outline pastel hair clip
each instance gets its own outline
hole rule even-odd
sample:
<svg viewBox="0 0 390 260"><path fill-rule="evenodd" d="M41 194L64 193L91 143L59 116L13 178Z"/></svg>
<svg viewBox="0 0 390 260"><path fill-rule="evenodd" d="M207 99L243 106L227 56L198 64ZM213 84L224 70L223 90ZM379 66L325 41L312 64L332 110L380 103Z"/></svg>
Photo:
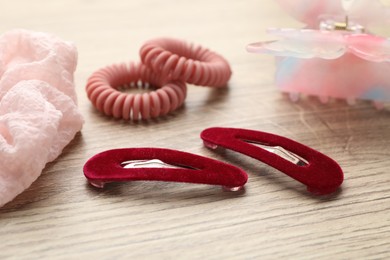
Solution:
<svg viewBox="0 0 390 260"><path fill-rule="evenodd" d="M172 38L160 38L147 41L140 49L141 63L127 63L116 64L99 69L90 76L87 82L86 91L89 99L98 110L108 116L134 121L160 117L174 111L183 105L187 92L186 83L202 86L217 87L225 87L231 76L230 65L222 56L203 47ZM125 93L124 89L131 90L142 90L144 93Z"/></svg>
<svg viewBox="0 0 390 260"><path fill-rule="evenodd" d="M305 29L268 29L269 34L279 38L279 40L254 43L247 46L249 52L270 54L276 56L277 61L276 76L276 85L281 91L289 93L291 100L297 101L301 94L318 96L322 103L327 103L331 97L346 99L349 104L354 104L356 99L371 100L378 109L383 108L383 103L390 100L390 79L387 74L390 69L390 39L369 33L369 27L381 25L389 20L389 10L376 0L278 0L282 7L296 18L306 24Z"/></svg>
<svg viewBox="0 0 390 260"><path fill-rule="evenodd" d="M341 168L334 160L323 154L313 149L288 138L269 133L251 130L231 128L219 128L209 128L202 131L201 136L206 147L213 149L220 147L226 148L249 156L273 167L307 186L308 191L314 194L320 195L329 194L335 192L343 182L343 173Z"/></svg>
<svg viewBox="0 0 390 260"><path fill-rule="evenodd" d="M125 148L123 149L115 149L102 152L92 157L85 163L83 171L90 184L99 188L103 188L106 183L117 182L140 181L153 181L176 182L218 185L222 186L225 190L234 191L241 190L247 181L247 174L242 170L234 166L212 159L193 154L180 151L160 148Z"/></svg>

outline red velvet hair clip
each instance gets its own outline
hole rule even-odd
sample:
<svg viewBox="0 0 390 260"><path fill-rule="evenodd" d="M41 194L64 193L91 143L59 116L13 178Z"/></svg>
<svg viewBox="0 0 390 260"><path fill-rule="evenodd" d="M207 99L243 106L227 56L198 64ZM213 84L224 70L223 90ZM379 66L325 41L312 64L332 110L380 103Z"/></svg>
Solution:
<svg viewBox="0 0 390 260"><path fill-rule="evenodd" d="M264 132L240 129L228 128L210 128L205 130L201 133L201 137L208 148L215 149L219 146L233 150L259 160L275 168L307 186L309 192L319 195L329 194L337 190L343 181L343 173L341 168L334 160L315 150L290 139L280 136Z"/></svg>
<svg viewBox="0 0 390 260"><path fill-rule="evenodd" d="M125 149L119 149L109 150L98 154L89 159L84 166L84 173L91 185L99 188L103 188L105 183L143 180L154 181L179 182L218 185L230 191L238 191L244 186L247 180L247 174L242 170L234 166L215 160L197 155L174 150L158 148L129 148Z"/></svg>

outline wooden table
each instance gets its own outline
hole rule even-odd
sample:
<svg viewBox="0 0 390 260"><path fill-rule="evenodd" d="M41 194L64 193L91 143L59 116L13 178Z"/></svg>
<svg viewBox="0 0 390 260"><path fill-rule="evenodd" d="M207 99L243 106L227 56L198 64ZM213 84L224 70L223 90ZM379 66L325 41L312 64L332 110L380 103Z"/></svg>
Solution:
<svg viewBox="0 0 390 260"><path fill-rule="evenodd" d="M290 102L287 97L276 90L273 79L275 69L273 57L250 54L245 51L246 44L268 38L265 32L266 27L301 26L271 1L233 1L213 0L184 1L174 0L116 1L88 0L37 1L15 0L2 5L0 28L2 32L14 28L23 28L50 32L77 44L79 52L79 65L75 76L80 109L85 118L85 124L81 132L67 147L58 159L47 165L39 179L27 190L0 210L0 258L93 259L222 259L226 258L259 259L287 258L292 259L352 259L357 258L384 259L390 257L390 114L388 108L378 112L368 103L362 101L351 107L340 99L324 105L315 98L307 98L297 103ZM170 36L201 44L225 56L231 64L234 74L227 89L214 89L190 86L185 106L167 117L145 122L131 123L111 119L100 114L92 107L84 91L86 80L93 71L108 64L139 59L138 51L143 42L159 36ZM232 163L247 171L249 179L244 193L228 193L215 186L147 182L113 184L101 191L88 185L81 169L88 158L101 151L121 147L163 147L190 152ZM320 197L311 196L302 185L267 165L234 152L216 153L203 147L199 134L203 129L212 126L237 127L271 132L291 138L314 148L337 160L345 172L345 181L341 190L332 196Z"/></svg>

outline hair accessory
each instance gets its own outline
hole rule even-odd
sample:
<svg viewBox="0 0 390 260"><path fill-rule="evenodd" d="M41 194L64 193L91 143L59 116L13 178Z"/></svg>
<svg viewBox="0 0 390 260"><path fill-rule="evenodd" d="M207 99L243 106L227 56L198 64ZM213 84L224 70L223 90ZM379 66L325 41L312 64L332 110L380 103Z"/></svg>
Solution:
<svg viewBox="0 0 390 260"><path fill-rule="evenodd" d="M141 47L140 54L142 62L164 78L179 79L191 84L205 86L222 87L226 85L232 74L229 64L223 57L207 49L197 45L189 44L183 41L169 38L159 38L148 41Z"/></svg>
<svg viewBox="0 0 390 260"><path fill-rule="evenodd" d="M87 94L92 103L100 112L113 117L133 120L154 118L172 112L183 104L186 97L186 82L197 85L220 87L226 86L231 74L231 70L227 61L221 56L202 47L186 43L182 41L168 38L160 38L146 42L140 51L141 59L143 63L137 64L132 63L128 66L124 63L103 68L92 74L88 80L86 88ZM137 94L127 94L120 91L126 88L148 89L152 87L158 89L149 93Z"/></svg>
<svg viewBox="0 0 390 260"><path fill-rule="evenodd" d="M386 38L366 32L371 25L381 25L389 20L389 10L376 0L277 0L281 5L298 19L308 25L303 29L269 29L269 33L282 39L276 41L262 42L251 44L246 49L251 52L271 54L277 57L276 84L282 91L290 93L291 100L298 101L300 93L318 96L323 103L327 103L330 97L346 99L349 104L354 104L356 99L372 100L378 109L383 107L383 102L390 101L390 79L387 74L390 69L390 41Z"/></svg>
<svg viewBox="0 0 390 260"><path fill-rule="evenodd" d="M310 192L320 195L332 193L343 183L343 173L340 167L334 160L315 150L290 139L280 136L268 133L258 131L230 128L210 128L205 130L201 133L201 137L208 148L215 149L219 146L244 154L261 161L286 174L296 180L306 185Z"/></svg>
<svg viewBox="0 0 390 260"><path fill-rule="evenodd" d="M129 63L129 65L122 63L123 64L109 66L101 69L92 74L88 80L86 88L87 94L92 103L100 112L113 117L133 120L154 118L165 115L173 111L182 105L185 99L187 90L185 82L176 80L164 84L160 77L142 64ZM158 88L157 90L146 93L131 94L122 92L118 90L122 88L137 89L148 89L152 87Z"/></svg>
<svg viewBox="0 0 390 260"><path fill-rule="evenodd" d="M84 173L91 185L99 188L103 188L105 183L116 182L137 181L142 180L155 181L178 182L219 185L230 191L236 191L241 189L247 181L247 174L242 170L234 166L208 158L175 150L156 148L128 148L126 149L119 149L109 150L98 154L89 159L84 166Z"/></svg>
<svg viewBox="0 0 390 260"><path fill-rule="evenodd" d="M77 107L77 100L73 80L73 74L76 68L77 60L77 51L75 46L71 43L49 34L24 30L13 30L0 35L0 177L0 207L13 199L31 185L40 175L46 163L54 160L61 154L62 150L74 137L77 132L81 130L84 121Z"/></svg>

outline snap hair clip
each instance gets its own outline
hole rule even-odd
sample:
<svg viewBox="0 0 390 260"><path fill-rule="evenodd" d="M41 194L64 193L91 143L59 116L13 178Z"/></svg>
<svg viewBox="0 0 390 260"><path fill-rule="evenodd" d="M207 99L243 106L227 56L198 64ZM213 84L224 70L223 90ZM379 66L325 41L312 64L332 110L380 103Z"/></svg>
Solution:
<svg viewBox="0 0 390 260"><path fill-rule="evenodd" d="M287 138L273 134L258 131L232 128L217 128L209 128L202 131L201 136L204 142L205 146L211 149L215 149L219 146L244 154L261 161L284 173L296 180L306 185L309 192L318 195L322 195L329 194L337 190L343 181L343 173L341 168L334 160L323 154L313 149L302 144Z"/></svg>
<svg viewBox="0 0 390 260"><path fill-rule="evenodd" d="M154 181L177 182L217 185L221 185L225 190L234 191L241 190L247 181L247 174L239 168L216 160L180 151L160 148L124 148L105 151L94 156L85 163L83 170L86 177L91 185L102 189L106 183L116 182L139 181Z"/></svg>
<svg viewBox="0 0 390 260"><path fill-rule="evenodd" d="M327 103L330 98L343 98L351 105L355 103L357 99L372 101L376 108L380 109L384 107L383 103L390 101L390 80L388 73L390 66L390 43L389 39L369 32L369 28L373 26L378 27L389 21L389 8L384 7L378 0L314 0L310 1L302 0L278 0L282 7L300 21L306 24L305 29L269 29L268 33L281 39L280 40L254 43L247 46L249 52L270 54L276 56L277 64L275 82L280 91L289 93L291 101L298 101L301 94L318 96L322 103Z"/></svg>
<svg viewBox="0 0 390 260"><path fill-rule="evenodd" d="M150 40L141 47L140 54L142 62L147 66L164 78L175 79L179 79L191 84L202 86L225 87L232 74L229 63L220 55L201 46L188 43L184 41L170 38L158 38L156 39Z"/></svg>
<svg viewBox="0 0 390 260"><path fill-rule="evenodd" d="M136 121L140 119L145 119L154 118L165 115L175 110L181 106L186 98L187 88L185 82L177 80L165 82L143 64L130 62L129 64L122 63L122 64L108 66L93 73L88 80L86 88L87 95L91 102L98 110L106 115L124 119ZM149 90L149 93L126 93L121 90L125 89L138 89Z"/></svg>

